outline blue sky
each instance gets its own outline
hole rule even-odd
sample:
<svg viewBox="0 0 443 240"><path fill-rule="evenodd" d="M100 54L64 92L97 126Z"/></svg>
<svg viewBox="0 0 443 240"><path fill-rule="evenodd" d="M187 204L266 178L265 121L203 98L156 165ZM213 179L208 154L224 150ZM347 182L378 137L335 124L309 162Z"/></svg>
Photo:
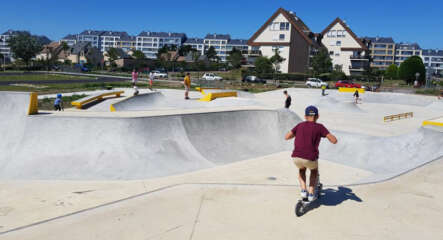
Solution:
<svg viewBox="0 0 443 240"><path fill-rule="evenodd" d="M0 31L4 33L7 29L30 30L33 34L46 35L55 41L69 33L78 33L86 29L125 31L135 35L143 31L157 31L184 32L190 37L202 37L209 33L229 33L234 38L241 38L248 39L279 7L294 11L314 32L320 32L337 17L344 19L358 36L392 36L396 42L418 42L422 48L443 48L443 1L437 0L395 0L373 1L339 0L340 1L322 0L299 1L295 0L225 0L213 1L209 0L183 1L176 0L162 1L138 0L126 1L118 0L96 1L22 0L2 1L2 10L0 16Z"/></svg>

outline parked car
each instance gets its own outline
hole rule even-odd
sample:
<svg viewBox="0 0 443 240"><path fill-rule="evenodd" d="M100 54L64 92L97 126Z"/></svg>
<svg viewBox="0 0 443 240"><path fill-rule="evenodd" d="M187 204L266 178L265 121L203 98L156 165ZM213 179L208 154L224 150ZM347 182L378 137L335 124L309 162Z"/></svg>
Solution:
<svg viewBox="0 0 443 240"><path fill-rule="evenodd" d="M261 79L256 76L245 76L242 81L244 82L259 83L266 83L266 80Z"/></svg>
<svg viewBox="0 0 443 240"><path fill-rule="evenodd" d="M328 84L327 83L322 81L322 80L315 78L308 78L308 79L305 84L306 86L311 87L319 87L317 88L324 86L328 86Z"/></svg>
<svg viewBox="0 0 443 240"><path fill-rule="evenodd" d="M168 76L168 74L163 72L161 72L157 70L153 71L152 71L154 78L167 78Z"/></svg>
<svg viewBox="0 0 443 240"><path fill-rule="evenodd" d="M356 83L350 82L352 81L343 80L339 80L335 85L336 88L342 87L349 88L361 88L361 85Z"/></svg>
<svg viewBox="0 0 443 240"><path fill-rule="evenodd" d="M202 77L201 79L204 80L212 81L215 80L223 80L223 78L212 73L205 73Z"/></svg>

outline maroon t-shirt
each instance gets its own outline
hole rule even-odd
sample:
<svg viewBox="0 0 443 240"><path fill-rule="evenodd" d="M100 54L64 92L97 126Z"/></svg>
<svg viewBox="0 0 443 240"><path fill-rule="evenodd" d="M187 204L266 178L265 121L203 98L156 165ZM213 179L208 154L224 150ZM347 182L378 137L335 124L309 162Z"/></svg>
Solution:
<svg viewBox="0 0 443 240"><path fill-rule="evenodd" d="M294 144L294 149L291 157L297 157L313 161L317 160L319 156L319 151L318 149L321 138L329 134L329 131L321 124L314 122L310 122L307 121L300 123L291 130L295 137Z"/></svg>

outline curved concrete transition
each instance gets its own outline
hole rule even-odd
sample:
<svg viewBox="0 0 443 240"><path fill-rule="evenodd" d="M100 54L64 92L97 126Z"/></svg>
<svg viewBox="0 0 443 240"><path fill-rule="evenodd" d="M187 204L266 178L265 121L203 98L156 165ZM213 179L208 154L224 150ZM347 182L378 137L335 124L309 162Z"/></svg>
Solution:
<svg viewBox="0 0 443 240"><path fill-rule="evenodd" d="M26 116L18 107L24 108L29 98L27 93L0 93L0 102L8 102L0 106L0 111L5 113L0 119L4 138L1 142L0 171L0 179L79 179L83 180L100 179L140 179L172 175L280 152L290 148L291 144L282 140L286 131L300 120L292 111L257 110L233 111L133 118L69 117L42 115Z"/></svg>

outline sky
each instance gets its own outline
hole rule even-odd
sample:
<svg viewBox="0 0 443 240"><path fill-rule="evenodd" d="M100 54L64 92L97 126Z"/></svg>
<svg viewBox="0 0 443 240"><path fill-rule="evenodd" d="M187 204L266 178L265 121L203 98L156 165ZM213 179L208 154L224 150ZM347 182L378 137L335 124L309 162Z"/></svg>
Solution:
<svg viewBox="0 0 443 240"><path fill-rule="evenodd" d="M118 1L114 0L98 1L93 0L83 1L37 0L15 0L13 1L2 1L0 19L0 32L2 33L10 29L31 31L32 34L45 35L54 40L58 40L68 34L75 34L87 29L121 31L125 31L132 35L136 35L143 31L183 32L189 37L203 37L208 33L230 34L232 38L249 39L279 7L295 12L313 32L320 32L325 28L337 17L344 19L358 37L369 36L393 37L396 42L417 42L422 48L443 49L443 0L395 0L373 1L343 0L312 0L308 1L288 0L202 0L188 1L178 0L158 1L144 0Z"/></svg>

